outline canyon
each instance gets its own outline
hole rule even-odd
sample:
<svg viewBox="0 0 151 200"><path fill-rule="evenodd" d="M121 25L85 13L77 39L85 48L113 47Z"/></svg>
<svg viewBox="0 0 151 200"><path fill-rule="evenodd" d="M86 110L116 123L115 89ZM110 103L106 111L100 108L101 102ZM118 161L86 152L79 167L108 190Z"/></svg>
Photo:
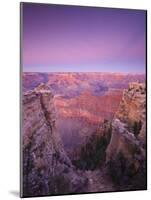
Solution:
<svg viewBox="0 0 151 200"><path fill-rule="evenodd" d="M145 78L144 74L133 74L111 73L96 72L78 73L37 73L23 73L23 91L25 92L33 89L41 83L44 83L50 87L51 91L54 96L54 102L56 110L56 126L60 135L66 150L69 154L77 150L81 144L83 144L92 133L96 131L99 125L106 119L110 120L114 118L113 117L119 106L120 101L122 97L123 89L127 88L129 83L137 81L140 82L144 82Z"/></svg>
<svg viewBox="0 0 151 200"><path fill-rule="evenodd" d="M110 73L23 73L23 123L23 137L22 142L23 156L23 192L24 196L39 196L61 194L96 192L139 189L146 189L146 98L145 75Z"/></svg>

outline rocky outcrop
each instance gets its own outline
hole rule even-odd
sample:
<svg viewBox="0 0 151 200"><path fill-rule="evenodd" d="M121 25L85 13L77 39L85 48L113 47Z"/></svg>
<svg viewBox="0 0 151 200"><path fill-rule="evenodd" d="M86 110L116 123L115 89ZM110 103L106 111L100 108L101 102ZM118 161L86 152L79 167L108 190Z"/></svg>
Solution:
<svg viewBox="0 0 151 200"><path fill-rule="evenodd" d="M135 157L134 154L137 153L141 153L143 159L145 156L145 152L143 148L142 146L141 148L140 142L134 135L133 133L128 131L127 128L127 126L118 119L114 119L112 123L112 134L109 146L108 147L106 153L107 153L106 160L107 162L111 160L116 158L116 156L120 153L122 153L126 159L134 161L133 158ZM134 164L138 165L135 163L134 163Z"/></svg>
<svg viewBox="0 0 151 200"><path fill-rule="evenodd" d="M128 90L124 90L123 95L123 97L118 110L115 117L119 119L123 122L126 123L130 131L134 133L136 135L138 135L138 137L145 146L146 138L146 89L145 85L146 84L134 82L136 83L130 83L129 86Z"/></svg>
<svg viewBox="0 0 151 200"><path fill-rule="evenodd" d="M129 89L124 91L123 97L118 110L112 123L112 132L111 139L106 151L106 161L109 171L109 172L117 184L121 185L123 189L146 189L146 149L145 145L146 137L146 127L145 129L146 121L145 117L146 115L146 93L144 84L137 83L133 83L129 85Z"/></svg>
<svg viewBox="0 0 151 200"><path fill-rule="evenodd" d="M63 147L62 143L56 129L55 124L56 119L55 110L53 102L53 96L50 91L49 87L44 84L42 84L33 90L28 92L23 95L23 147L23 197L31 196L59 194L71 193L76 192L80 192L82 185L86 183L86 179L81 177L75 170Z"/></svg>

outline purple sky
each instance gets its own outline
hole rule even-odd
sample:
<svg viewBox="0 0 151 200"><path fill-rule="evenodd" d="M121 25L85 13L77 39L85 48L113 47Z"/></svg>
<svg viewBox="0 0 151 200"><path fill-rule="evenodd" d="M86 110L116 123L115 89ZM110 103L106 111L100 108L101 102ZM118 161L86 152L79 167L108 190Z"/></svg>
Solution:
<svg viewBox="0 0 151 200"><path fill-rule="evenodd" d="M69 71L73 72L98 71L116 72L145 73L145 39L146 35L145 31L146 21L146 12L142 10L111 9L87 7L61 6L42 4L37 4L23 3L23 71L48 72L60 71L62 72Z"/></svg>

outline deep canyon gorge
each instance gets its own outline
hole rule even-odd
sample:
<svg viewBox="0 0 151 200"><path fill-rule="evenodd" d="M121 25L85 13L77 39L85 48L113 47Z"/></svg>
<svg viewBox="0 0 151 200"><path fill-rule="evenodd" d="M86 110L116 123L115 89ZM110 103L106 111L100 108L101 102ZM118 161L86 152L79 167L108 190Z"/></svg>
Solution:
<svg viewBox="0 0 151 200"><path fill-rule="evenodd" d="M22 96L23 108L23 142L22 146L23 152L23 188L24 196L50 195L80 193L145 189L146 187L146 95L145 76L141 74L99 73L23 73L22 81L23 83L23 98Z"/></svg>

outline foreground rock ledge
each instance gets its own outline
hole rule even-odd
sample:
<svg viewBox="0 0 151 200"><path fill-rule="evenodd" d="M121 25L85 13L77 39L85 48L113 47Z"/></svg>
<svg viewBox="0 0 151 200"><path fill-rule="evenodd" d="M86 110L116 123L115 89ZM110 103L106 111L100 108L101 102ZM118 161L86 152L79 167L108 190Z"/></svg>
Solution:
<svg viewBox="0 0 151 200"><path fill-rule="evenodd" d="M33 90L28 92L23 95L23 146L22 144L23 152L23 197L30 196L60 194L80 192L87 180L77 173L74 168L64 149L60 138L55 126L56 117L55 119L55 110L53 102L53 96L50 91L49 87L44 84L40 84L38 87Z"/></svg>

